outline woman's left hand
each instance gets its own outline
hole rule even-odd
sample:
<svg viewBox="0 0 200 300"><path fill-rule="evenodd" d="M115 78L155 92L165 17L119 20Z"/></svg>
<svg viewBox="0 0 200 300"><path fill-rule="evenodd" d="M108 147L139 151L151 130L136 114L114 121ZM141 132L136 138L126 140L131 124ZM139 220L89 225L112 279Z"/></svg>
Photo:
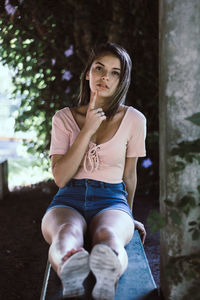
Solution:
<svg viewBox="0 0 200 300"><path fill-rule="evenodd" d="M136 228L139 232L142 243L143 244L144 244L146 237L146 231L144 226L141 222L134 220L135 230Z"/></svg>

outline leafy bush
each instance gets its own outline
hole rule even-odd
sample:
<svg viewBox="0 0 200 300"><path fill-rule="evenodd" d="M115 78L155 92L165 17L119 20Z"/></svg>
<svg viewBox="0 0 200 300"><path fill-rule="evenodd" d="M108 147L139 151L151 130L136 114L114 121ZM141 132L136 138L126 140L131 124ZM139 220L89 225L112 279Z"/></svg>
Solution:
<svg viewBox="0 0 200 300"><path fill-rule="evenodd" d="M83 1L69 0L45 0L36 2L32 0L6 0L5 5L0 8L0 57L3 64L8 64L14 71L13 82L15 86L13 97L20 96L22 100L16 121L15 129L21 131L36 130L38 138L28 143L29 152L38 154L41 165L47 160L50 143L51 127L51 120L54 113L63 107L76 105L79 92L79 78L88 55L95 44L108 41L117 42L126 48L133 60L132 84L127 97L127 104L132 105L143 112L147 118L149 137L158 132L158 18L158 1L138 1L120 0L116 1L96 0ZM147 138L148 154L154 164L154 177L150 176L153 181L158 177L157 159L158 155L158 140Z"/></svg>

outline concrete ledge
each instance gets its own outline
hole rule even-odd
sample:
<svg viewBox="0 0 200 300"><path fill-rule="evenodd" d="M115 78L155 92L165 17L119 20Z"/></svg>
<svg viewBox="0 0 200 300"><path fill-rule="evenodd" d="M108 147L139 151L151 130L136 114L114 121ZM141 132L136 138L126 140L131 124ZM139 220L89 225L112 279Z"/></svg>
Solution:
<svg viewBox="0 0 200 300"><path fill-rule="evenodd" d="M114 300L154 300L159 299L158 295L158 291L153 278L140 238L138 231L136 230L133 237L132 241L127 245L126 249L128 254L129 260L128 268L119 281ZM48 261L44 279L43 287L40 300L57 300L62 299L62 290L61 283L55 272L53 270ZM85 296L79 299L86 300L92 300L91 292L95 283L95 278L91 273L85 282L86 292Z"/></svg>
<svg viewBox="0 0 200 300"><path fill-rule="evenodd" d="M8 164L7 160L0 159L0 200L2 200L3 199L5 195L7 195L9 191L8 188Z"/></svg>

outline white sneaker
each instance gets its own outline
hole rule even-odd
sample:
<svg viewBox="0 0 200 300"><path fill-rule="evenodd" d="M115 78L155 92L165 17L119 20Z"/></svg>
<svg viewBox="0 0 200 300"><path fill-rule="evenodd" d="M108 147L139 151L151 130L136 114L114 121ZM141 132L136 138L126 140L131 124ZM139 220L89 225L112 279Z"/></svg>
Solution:
<svg viewBox="0 0 200 300"><path fill-rule="evenodd" d="M94 246L91 252L89 260L89 265L91 270L96 278L96 283L93 290L92 295L94 299L99 300L113 300L115 295L115 289L120 276L121 266L120 262L117 256L111 248L103 244L99 244Z"/></svg>
<svg viewBox="0 0 200 300"><path fill-rule="evenodd" d="M63 285L63 297L65 298L69 298L78 297L84 295L85 291L83 284L83 283L85 279L88 275L90 271L89 266L89 254L86 250L82 250L78 252L77 252L71 256L65 261L61 267L60 273L60 277Z"/></svg>

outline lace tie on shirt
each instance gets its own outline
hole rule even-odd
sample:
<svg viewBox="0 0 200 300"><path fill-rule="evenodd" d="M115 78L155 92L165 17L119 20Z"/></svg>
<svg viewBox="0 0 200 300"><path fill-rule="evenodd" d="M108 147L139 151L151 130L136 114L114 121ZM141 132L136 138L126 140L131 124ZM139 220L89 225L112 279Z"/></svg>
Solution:
<svg viewBox="0 0 200 300"><path fill-rule="evenodd" d="M96 145L91 145L90 144L89 149L85 156L84 163L84 170L87 172L92 172L97 170L99 166L99 156L98 152L100 148L100 146Z"/></svg>

